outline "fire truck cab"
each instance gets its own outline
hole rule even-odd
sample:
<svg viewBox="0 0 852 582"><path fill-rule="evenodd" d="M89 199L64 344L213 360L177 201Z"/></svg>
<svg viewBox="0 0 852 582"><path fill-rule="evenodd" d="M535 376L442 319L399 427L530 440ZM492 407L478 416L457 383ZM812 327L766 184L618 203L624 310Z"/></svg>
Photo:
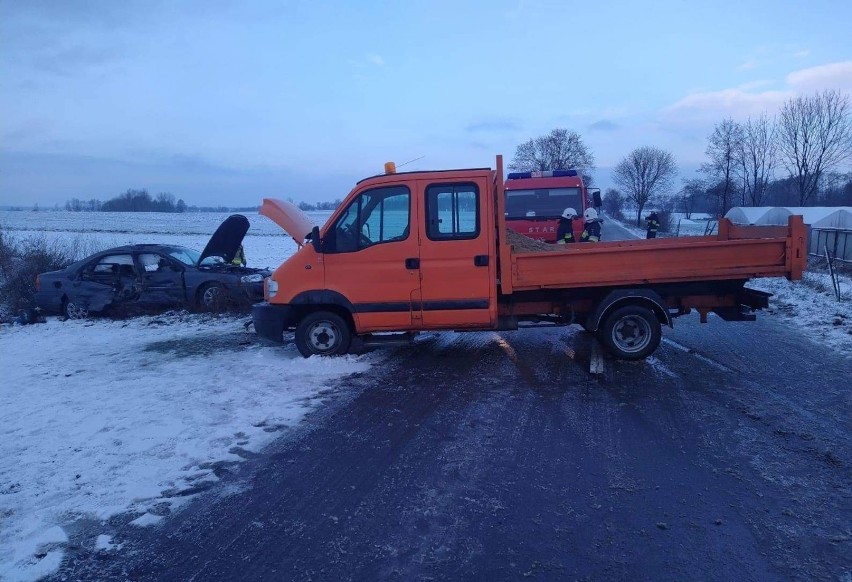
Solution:
<svg viewBox="0 0 852 582"><path fill-rule="evenodd" d="M559 219L566 208L573 208L581 218L583 213L591 204L588 191L581 176L576 170L554 170L551 171L517 172L509 173L505 182L505 218L507 227L514 231L539 241L549 243L556 243ZM582 229L583 220L574 220L575 240L579 240Z"/></svg>

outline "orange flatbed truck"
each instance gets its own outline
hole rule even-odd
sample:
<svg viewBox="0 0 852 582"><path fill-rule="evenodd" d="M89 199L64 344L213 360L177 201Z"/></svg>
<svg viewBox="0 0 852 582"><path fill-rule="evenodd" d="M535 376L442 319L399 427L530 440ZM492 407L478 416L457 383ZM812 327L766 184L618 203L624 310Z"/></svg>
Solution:
<svg viewBox="0 0 852 582"><path fill-rule="evenodd" d="M744 287L750 277L782 277L799 280L806 265L805 228L801 216L791 216L787 227L737 226L722 218L717 236L546 245L548 250L525 251L522 236L506 232L503 159L497 155L496 168L398 173L386 166L386 173L360 181L321 229L293 204L266 198L259 212L282 226L301 246L265 282L265 302L253 306L255 331L263 338L282 343L285 330L293 330L295 344L303 356L347 354L354 337L369 345L407 341L421 330L475 331L580 325L597 336L618 359L642 359L659 346L662 325L672 325L674 318L696 309L704 323L711 311L728 321L754 320L753 310L768 306L769 294Z"/></svg>

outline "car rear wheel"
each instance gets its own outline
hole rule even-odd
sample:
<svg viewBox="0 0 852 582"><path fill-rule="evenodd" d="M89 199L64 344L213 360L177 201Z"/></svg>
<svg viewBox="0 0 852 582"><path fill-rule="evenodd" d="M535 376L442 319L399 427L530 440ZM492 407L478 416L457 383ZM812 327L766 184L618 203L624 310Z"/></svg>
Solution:
<svg viewBox="0 0 852 582"><path fill-rule="evenodd" d="M352 334L348 323L341 317L331 312L321 311L308 314L298 324L295 334L295 342L298 350L305 358L315 355L341 355L347 353L351 344Z"/></svg>
<svg viewBox="0 0 852 582"><path fill-rule="evenodd" d="M83 304L69 300L65 300L62 307L62 311L66 318L71 319L85 319L88 315L88 310Z"/></svg>
<svg viewBox="0 0 852 582"><path fill-rule="evenodd" d="M652 310L639 305L628 305L615 310L606 319L600 331L601 340L611 353L620 359L629 360L637 360L645 358L655 351L661 340L661 326L659 320Z"/></svg>
<svg viewBox="0 0 852 582"><path fill-rule="evenodd" d="M215 282L203 284L197 293L197 303L199 308L208 311L214 311L222 309L225 304L225 292L222 285Z"/></svg>

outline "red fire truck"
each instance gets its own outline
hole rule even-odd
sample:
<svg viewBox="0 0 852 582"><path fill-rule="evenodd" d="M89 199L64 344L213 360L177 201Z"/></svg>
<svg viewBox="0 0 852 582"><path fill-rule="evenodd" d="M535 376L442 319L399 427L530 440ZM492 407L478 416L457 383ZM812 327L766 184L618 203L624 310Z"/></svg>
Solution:
<svg viewBox="0 0 852 582"><path fill-rule="evenodd" d="M515 172L509 173L505 182L505 218L507 227L521 234L542 242L555 243L559 219L566 208L573 208L581 218L586 208L593 205L589 197L597 191L599 197L599 189L587 189L581 177L576 170L554 170L549 171ZM575 240L579 240L583 223L582 219L574 222Z"/></svg>

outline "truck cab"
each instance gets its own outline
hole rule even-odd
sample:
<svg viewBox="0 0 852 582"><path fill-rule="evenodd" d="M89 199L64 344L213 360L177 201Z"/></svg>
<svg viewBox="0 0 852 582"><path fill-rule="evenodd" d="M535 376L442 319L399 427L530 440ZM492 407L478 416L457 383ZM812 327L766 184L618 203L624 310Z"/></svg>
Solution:
<svg viewBox="0 0 852 582"><path fill-rule="evenodd" d="M506 226L516 232L541 242L556 243L559 219L566 208L573 208L580 217L589 205L589 195L581 175L575 170L555 170L551 171L513 172L508 174L504 187L505 195L505 214ZM579 240L582 229L582 220L575 220L573 225L575 240Z"/></svg>
<svg viewBox="0 0 852 582"><path fill-rule="evenodd" d="M393 331L415 331L459 326L468 329L489 329L496 323L496 246L493 204L493 171L487 168L438 172L388 173L360 181L322 228L310 228L308 219L292 220L301 213L293 204L265 199L260 212L282 225L289 219L291 235L300 243L310 229L311 244L305 244L273 273L267 292L267 312L275 312L275 316L254 318L259 334L278 339L285 327L294 327L316 304L339 316L340 320L362 334ZM306 333L310 336L327 341L316 344L332 346L342 331L327 322Z"/></svg>

